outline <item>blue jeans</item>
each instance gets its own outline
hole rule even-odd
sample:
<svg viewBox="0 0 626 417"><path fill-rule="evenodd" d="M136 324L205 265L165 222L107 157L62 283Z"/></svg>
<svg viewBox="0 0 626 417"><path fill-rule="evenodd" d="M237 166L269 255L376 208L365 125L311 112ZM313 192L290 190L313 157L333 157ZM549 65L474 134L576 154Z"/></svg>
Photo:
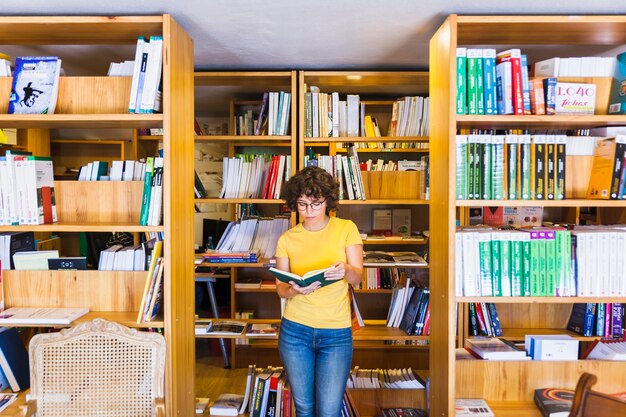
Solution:
<svg viewBox="0 0 626 417"><path fill-rule="evenodd" d="M333 329L318 329L296 323L283 318L280 328L279 337L279 352L290 382L293 397L295 404L297 417L340 417L346 383L350 371L352 358L352 335L351 328Z"/></svg>

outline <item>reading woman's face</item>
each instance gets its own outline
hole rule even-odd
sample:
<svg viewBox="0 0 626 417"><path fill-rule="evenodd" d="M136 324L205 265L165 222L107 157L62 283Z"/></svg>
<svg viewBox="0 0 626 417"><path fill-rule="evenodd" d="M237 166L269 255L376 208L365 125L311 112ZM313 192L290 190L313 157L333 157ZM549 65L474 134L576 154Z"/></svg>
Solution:
<svg viewBox="0 0 626 417"><path fill-rule="evenodd" d="M309 224L314 224L321 221L325 221L326 209L326 203L324 199L316 199L318 198L302 195L297 200L297 206L298 212L305 222Z"/></svg>

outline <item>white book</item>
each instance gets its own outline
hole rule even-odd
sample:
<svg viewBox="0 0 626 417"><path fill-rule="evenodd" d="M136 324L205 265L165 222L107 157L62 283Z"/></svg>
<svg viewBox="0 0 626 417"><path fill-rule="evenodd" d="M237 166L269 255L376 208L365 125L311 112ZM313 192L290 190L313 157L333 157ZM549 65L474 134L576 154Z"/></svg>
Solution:
<svg viewBox="0 0 626 417"><path fill-rule="evenodd" d="M13 259L16 270L48 270L48 259L53 258L58 258L60 253L56 250L52 250L48 251L30 251L18 252L13 255Z"/></svg>
<svg viewBox="0 0 626 417"><path fill-rule="evenodd" d="M495 415L489 407L484 399L463 399L457 398L455 403L456 417L494 417Z"/></svg>
<svg viewBox="0 0 626 417"><path fill-rule="evenodd" d="M333 92L331 96L332 98L332 137L340 137L340 121L339 98L339 92Z"/></svg>
<svg viewBox="0 0 626 417"><path fill-rule="evenodd" d="M134 65L133 72L133 76L131 84L131 88L128 109L130 114L135 112L138 88L140 73L142 66L143 54L144 50L145 40L142 36L138 37L134 63L135 62L138 65Z"/></svg>
<svg viewBox="0 0 626 417"><path fill-rule="evenodd" d="M135 165L136 161L132 160L125 160L127 161L123 161L123 169L122 180L125 181L132 181L134 177Z"/></svg>
<svg viewBox="0 0 626 417"><path fill-rule="evenodd" d="M353 95L349 94L347 97L347 136L352 137L359 136L359 106L359 95Z"/></svg>
<svg viewBox="0 0 626 417"><path fill-rule="evenodd" d="M146 71L146 78L145 78L141 100L140 109L141 113L153 113L155 108L155 101L157 97L157 91L160 83L162 70L162 60L163 40L161 36L151 36L149 44L150 46L150 51Z"/></svg>
<svg viewBox="0 0 626 417"><path fill-rule="evenodd" d="M21 325L26 324L65 325L69 324L89 312L89 308L41 308L19 307L12 307L0 313L0 325Z"/></svg>
<svg viewBox="0 0 626 417"><path fill-rule="evenodd" d="M558 57L548 59L534 63L534 71L535 77L557 77L561 75L559 70L560 58Z"/></svg>

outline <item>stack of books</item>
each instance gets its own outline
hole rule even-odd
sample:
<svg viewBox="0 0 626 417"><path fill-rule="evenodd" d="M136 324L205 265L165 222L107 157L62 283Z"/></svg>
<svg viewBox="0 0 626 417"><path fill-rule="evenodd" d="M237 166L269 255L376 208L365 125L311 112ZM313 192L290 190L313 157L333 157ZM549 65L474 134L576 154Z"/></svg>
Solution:
<svg viewBox="0 0 626 417"><path fill-rule="evenodd" d="M210 250L201 255L204 262L209 263L256 263L259 259L257 251L249 250L251 251L230 251L214 250Z"/></svg>
<svg viewBox="0 0 626 417"><path fill-rule="evenodd" d="M531 357L527 356L525 351L516 346L512 343L503 339L497 338L474 338L472 339L466 339L467 348L483 359L490 360L531 360Z"/></svg>

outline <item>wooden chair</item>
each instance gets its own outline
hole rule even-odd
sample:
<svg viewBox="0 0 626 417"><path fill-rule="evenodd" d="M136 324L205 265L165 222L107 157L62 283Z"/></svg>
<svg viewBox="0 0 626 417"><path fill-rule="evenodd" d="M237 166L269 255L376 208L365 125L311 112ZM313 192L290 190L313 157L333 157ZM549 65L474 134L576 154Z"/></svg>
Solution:
<svg viewBox="0 0 626 417"><path fill-rule="evenodd" d="M55 417L88 417L95 416L140 417L164 416L164 398L165 340L161 334L138 331L104 319L96 319L56 333L36 334L31 340L29 347L31 387L29 400L21 411L20 416Z"/></svg>
<svg viewBox="0 0 626 417"><path fill-rule="evenodd" d="M611 417L626 416L626 403L614 397L598 392L591 390L591 387L596 383L597 379L595 375L587 373L583 373L578 382L575 390L575 394L571 411L568 417Z"/></svg>

